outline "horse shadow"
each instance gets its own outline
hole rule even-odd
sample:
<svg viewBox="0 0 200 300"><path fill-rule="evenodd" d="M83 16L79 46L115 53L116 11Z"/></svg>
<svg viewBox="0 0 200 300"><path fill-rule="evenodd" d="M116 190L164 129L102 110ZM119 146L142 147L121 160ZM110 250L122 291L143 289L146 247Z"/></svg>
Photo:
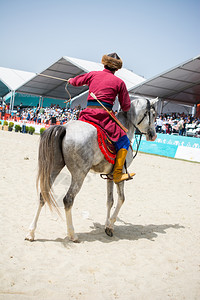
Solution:
<svg viewBox="0 0 200 300"><path fill-rule="evenodd" d="M117 221L121 223L121 225L117 224L114 229L114 233L113 237L107 236L105 232L105 226L99 223L93 223L93 226L90 226L91 230L92 231L86 232L77 233L79 239L79 243L99 241L103 243L111 243L116 242L120 240L135 241L142 239L147 239L151 241L155 241L159 234L167 234L166 230L171 228L174 229L181 229L186 227L176 224L164 224L156 225L152 224L146 225L138 225L127 223L122 220L118 218ZM58 238L54 240L46 239L36 239L35 242L60 242L64 246L68 248L71 242L67 237L63 238Z"/></svg>

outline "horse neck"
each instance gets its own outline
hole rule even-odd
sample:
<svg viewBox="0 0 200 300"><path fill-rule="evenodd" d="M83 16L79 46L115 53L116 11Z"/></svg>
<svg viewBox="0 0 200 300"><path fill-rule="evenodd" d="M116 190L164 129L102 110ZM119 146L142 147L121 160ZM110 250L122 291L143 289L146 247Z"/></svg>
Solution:
<svg viewBox="0 0 200 300"><path fill-rule="evenodd" d="M131 121L130 120L129 112L125 112L121 111L117 114L117 117L124 127L128 129L128 131L127 135L130 141L131 140L132 142L134 135L135 131L135 127L133 126Z"/></svg>
<svg viewBox="0 0 200 300"><path fill-rule="evenodd" d="M140 99L135 98L137 99L132 100L130 110L127 112L120 111L117 116L117 117L120 121L128 130L127 137L132 141L134 137L135 130L136 130L135 126L137 126L138 122L141 120L144 113L144 106L145 104L140 97Z"/></svg>

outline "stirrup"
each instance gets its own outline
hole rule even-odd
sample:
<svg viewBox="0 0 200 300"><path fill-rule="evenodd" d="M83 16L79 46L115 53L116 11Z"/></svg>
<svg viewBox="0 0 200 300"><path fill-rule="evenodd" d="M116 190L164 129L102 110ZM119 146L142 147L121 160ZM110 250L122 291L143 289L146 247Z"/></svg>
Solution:
<svg viewBox="0 0 200 300"><path fill-rule="evenodd" d="M134 175L135 175L135 172L133 176L132 177L128 171L125 173L128 175L128 179L125 180L127 181L132 180Z"/></svg>
<svg viewBox="0 0 200 300"><path fill-rule="evenodd" d="M120 182L127 181L133 179L133 176L137 175L134 173L133 172L131 176L129 173L123 173L122 172L121 177L120 176L114 180L115 184L122 183ZM123 178L123 177L127 177L128 178Z"/></svg>
<svg viewBox="0 0 200 300"><path fill-rule="evenodd" d="M100 177L105 180L111 180L112 182L113 179L113 175L109 174L100 174ZM104 178L104 176L105 176L105 177Z"/></svg>

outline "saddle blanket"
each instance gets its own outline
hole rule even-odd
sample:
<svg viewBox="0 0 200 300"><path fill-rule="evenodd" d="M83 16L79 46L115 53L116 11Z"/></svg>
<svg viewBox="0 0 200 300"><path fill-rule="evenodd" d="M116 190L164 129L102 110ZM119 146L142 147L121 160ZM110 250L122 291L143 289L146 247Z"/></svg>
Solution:
<svg viewBox="0 0 200 300"><path fill-rule="evenodd" d="M106 132L98 125L92 122L84 120L80 120L80 121L88 123L94 126L97 130L97 139L99 147L102 153L107 161L112 164L115 164L116 154L115 146L114 145L111 140L110 140L106 134Z"/></svg>

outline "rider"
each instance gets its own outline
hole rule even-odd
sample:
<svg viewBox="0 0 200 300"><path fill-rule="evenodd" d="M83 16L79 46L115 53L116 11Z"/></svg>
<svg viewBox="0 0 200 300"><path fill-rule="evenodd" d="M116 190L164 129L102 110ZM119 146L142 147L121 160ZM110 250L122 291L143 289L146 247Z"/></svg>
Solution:
<svg viewBox="0 0 200 300"><path fill-rule="evenodd" d="M108 110L112 110L113 104L117 95L122 111L127 112L130 108L130 98L124 81L114 75L116 71L122 67L122 59L115 53L102 56L102 63L104 66L104 71L92 71L88 73L71 78L68 81L71 85L76 86L89 85L89 93L87 101L87 108L82 111L79 116L79 120L94 122L105 130L110 138L114 143L117 152L113 175L113 181L116 183L132 178L136 173L127 174L122 172L130 142L124 130L112 119L108 113L90 94L92 92Z"/></svg>

